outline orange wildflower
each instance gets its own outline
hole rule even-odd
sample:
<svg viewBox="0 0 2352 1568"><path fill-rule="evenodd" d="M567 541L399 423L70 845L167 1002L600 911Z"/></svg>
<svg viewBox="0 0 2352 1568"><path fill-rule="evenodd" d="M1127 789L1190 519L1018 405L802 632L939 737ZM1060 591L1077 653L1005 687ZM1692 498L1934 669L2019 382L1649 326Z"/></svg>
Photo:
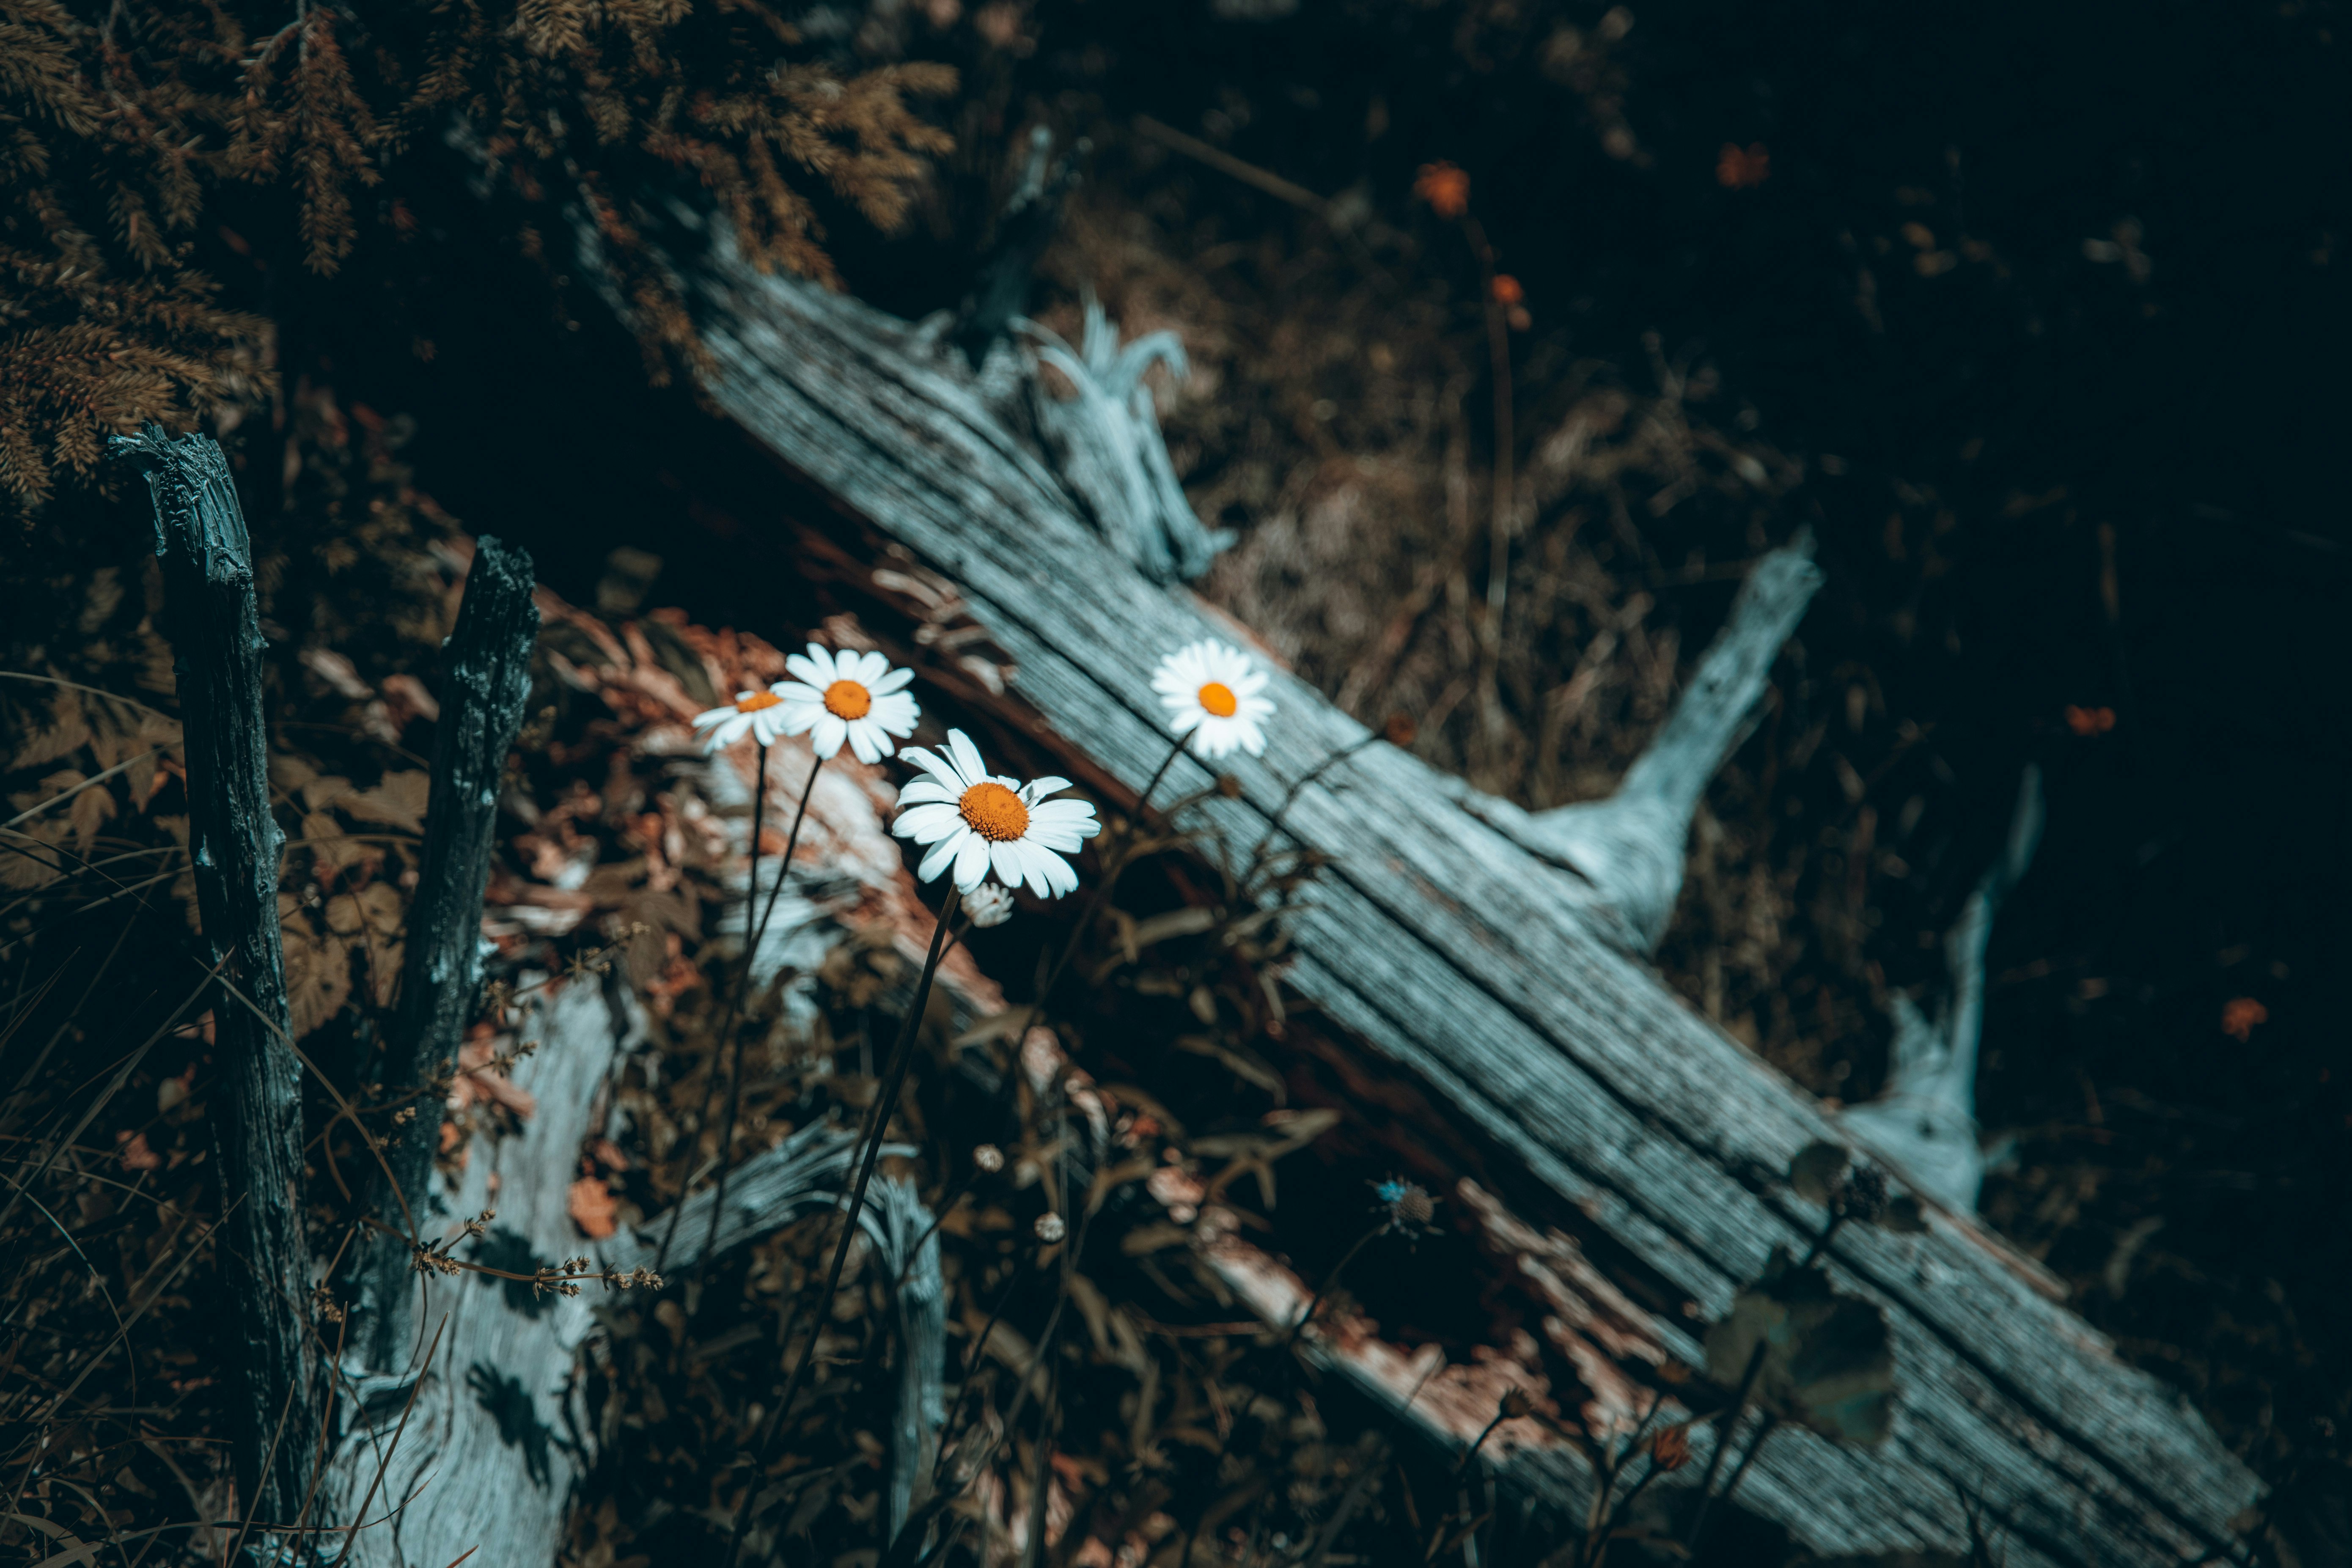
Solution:
<svg viewBox="0 0 2352 1568"><path fill-rule="evenodd" d="M2064 709L2063 717L2070 730L2078 736L2089 737L2113 731L2116 722L2116 716L2112 709L2104 707L2092 709L2070 705Z"/></svg>
<svg viewBox="0 0 2352 1568"><path fill-rule="evenodd" d="M1769 156L1768 148L1761 142L1753 142L1744 149L1727 142L1720 151L1717 170L1717 182L1727 188L1740 189L1761 185L1769 176Z"/></svg>
<svg viewBox="0 0 2352 1568"><path fill-rule="evenodd" d="M2267 1009L2260 1001L2250 997L2238 997L2228 1001L2223 1007L2221 1026L2223 1032L2242 1043L2249 1042L2253 1029L2268 1020Z"/></svg>
<svg viewBox="0 0 2352 1568"><path fill-rule="evenodd" d="M1426 202L1441 218L1457 219L1465 215L1469 205L1469 177L1465 172L1448 162L1443 160L1421 166L1412 190L1415 197Z"/></svg>
<svg viewBox="0 0 2352 1568"><path fill-rule="evenodd" d="M1507 307L1524 303L1525 294L1523 287L1514 276L1507 274L1497 274L1491 279L1490 291L1495 301Z"/></svg>

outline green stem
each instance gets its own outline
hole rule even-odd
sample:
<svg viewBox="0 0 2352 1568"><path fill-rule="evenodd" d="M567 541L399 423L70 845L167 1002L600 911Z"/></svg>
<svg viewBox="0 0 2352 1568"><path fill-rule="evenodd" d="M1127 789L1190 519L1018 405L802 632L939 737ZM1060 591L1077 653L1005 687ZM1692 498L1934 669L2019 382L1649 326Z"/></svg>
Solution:
<svg viewBox="0 0 2352 1568"><path fill-rule="evenodd" d="M726 1560L729 1568L737 1563L757 1491L757 1476L765 1465L769 1448L814 1361L828 1303L835 1298L856 1231L856 1224L887 1132L887 1128L911 1062L913 1047L961 893L952 887L937 920L931 942L881 1086L861 1134L862 1154L824 1288L815 1300L814 1327L803 1354L793 1365L754 1460L752 1480L737 1511Z"/></svg>

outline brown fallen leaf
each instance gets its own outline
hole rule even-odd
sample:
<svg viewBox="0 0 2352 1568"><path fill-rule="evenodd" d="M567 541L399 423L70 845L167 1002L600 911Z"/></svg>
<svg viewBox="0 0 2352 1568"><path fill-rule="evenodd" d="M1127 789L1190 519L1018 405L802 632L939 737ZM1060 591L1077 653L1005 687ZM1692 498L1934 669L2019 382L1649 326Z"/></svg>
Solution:
<svg viewBox="0 0 2352 1568"><path fill-rule="evenodd" d="M594 1176L584 1176L570 1184L567 1206L570 1216L584 1236L596 1240L607 1239L615 1233L617 1204L604 1182Z"/></svg>

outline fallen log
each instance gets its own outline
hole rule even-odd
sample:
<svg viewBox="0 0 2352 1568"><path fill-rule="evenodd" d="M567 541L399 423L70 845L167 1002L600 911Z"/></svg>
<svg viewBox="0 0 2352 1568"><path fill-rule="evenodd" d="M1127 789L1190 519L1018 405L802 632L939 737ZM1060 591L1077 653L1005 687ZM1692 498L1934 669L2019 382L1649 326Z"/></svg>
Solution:
<svg viewBox="0 0 2352 1568"><path fill-rule="evenodd" d="M1839 1134L1819 1105L1687 1008L1639 962L1677 884L1688 810L1747 710L1704 690L1670 751L1625 812L1530 820L1372 737L1304 684L1278 674L1270 691L1282 709L1265 758L1232 764L1239 792L1201 805L1204 828L1244 854L1278 833L1324 859L1311 905L1297 916L1291 987L1372 1051L1403 1068L1548 1193L1551 1208L1525 1225L1607 1237L1683 1299L1683 1316L1650 1314L1643 1330L1660 1354L1703 1366L1691 1319L1718 1320L1778 1246L1801 1254L1825 1217L1781 1180L1799 1150ZM938 608L878 563L892 546L953 584L968 615L1018 668L1001 691L947 658L919 659L938 685L1028 734L1106 795L1130 804L1167 754L1149 679L1162 651L1234 630L1187 593L1156 586L1105 543L1044 458L999 419L937 324L918 328L845 298L752 270L714 237L685 270L713 366L705 393L800 483L817 521L778 519L797 549L916 624ZM1893 1436L1876 1448L1844 1447L1794 1431L1762 1450L1740 1498L1820 1553L1967 1549L1976 1518L2001 1531L2018 1564L2152 1563L2244 1558L2231 1521L2257 1494L2256 1482L2172 1390L2129 1366L2057 1300L2055 1283L1967 1215L1932 1205L1924 1235L1846 1226L1825 1255L1835 1283L1885 1311L1903 1387ZM1571 1450L1533 1440L1486 1448L1511 1483L1572 1510L1588 1480ZM1752 646L1778 647L1769 616L1734 637L1718 669L1761 679ZM1806 567L1750 591L1765 612L1801 607ZM1169 795L1204 791L1215 781L1190 756L1176 763ZM1410 1411L1411 1392L1368 1376L1368 1391ZM1264 1290L1252 1296L1276 1321L1286 1306Z"/></svg>
<svg viewBox="0 0 2352 1568"><path fill-rule="evenodd" d="M303 1116L299 1065L288 1043L289 1014L279 918L278 862L283 838L272 813L262 700L263 651L250 541L226 458L216 441L195 434L173 438L151 423L138 436L112 439L113 456L143 470L150 491L186 742L190 844L205 946L226 992L214 1005L222 1069L215 1109L226 1258L221 1270L237 1379L236 1461L246 1518L260 1524L291 1525L309 1509L322 1415L319 1348L309 1329L313 1268L302 1222Z"/></svg>

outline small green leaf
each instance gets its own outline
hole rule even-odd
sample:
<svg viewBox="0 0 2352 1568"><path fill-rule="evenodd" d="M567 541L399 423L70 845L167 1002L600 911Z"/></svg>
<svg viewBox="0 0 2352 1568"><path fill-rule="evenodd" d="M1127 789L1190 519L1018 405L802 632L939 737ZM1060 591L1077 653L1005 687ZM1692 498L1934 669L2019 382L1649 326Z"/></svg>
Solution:
<svg viewBox="0 0 2352 1568"><path fill-rule="evenodd" d="M1789 1169L1789 1183L1798 1195L1813 1204L1827 1205L1838 1179L1843 1174L1851 1157L1844 1146L1821 1140L1807 1144L1792 1160Z"/></svg>
<svg viewBox="0 0 2352 1568"><path fill-rule="evenodd" d="M1868 1446L1883 1441L1888 1434L1895 1380L1885 1314L1873 1303L1833 1290L1822 1268L1796 1266L1784 1247L1775 1249L1760 1279L1738 1292L1731 1314L1709 1330L1705 1343L1710 1378L1736 1389L1757 1346L1764 1345L1763 1358L1751 1397L1759 1407L1782 1420L1801 1425L1835 1441Z"/></svg>

